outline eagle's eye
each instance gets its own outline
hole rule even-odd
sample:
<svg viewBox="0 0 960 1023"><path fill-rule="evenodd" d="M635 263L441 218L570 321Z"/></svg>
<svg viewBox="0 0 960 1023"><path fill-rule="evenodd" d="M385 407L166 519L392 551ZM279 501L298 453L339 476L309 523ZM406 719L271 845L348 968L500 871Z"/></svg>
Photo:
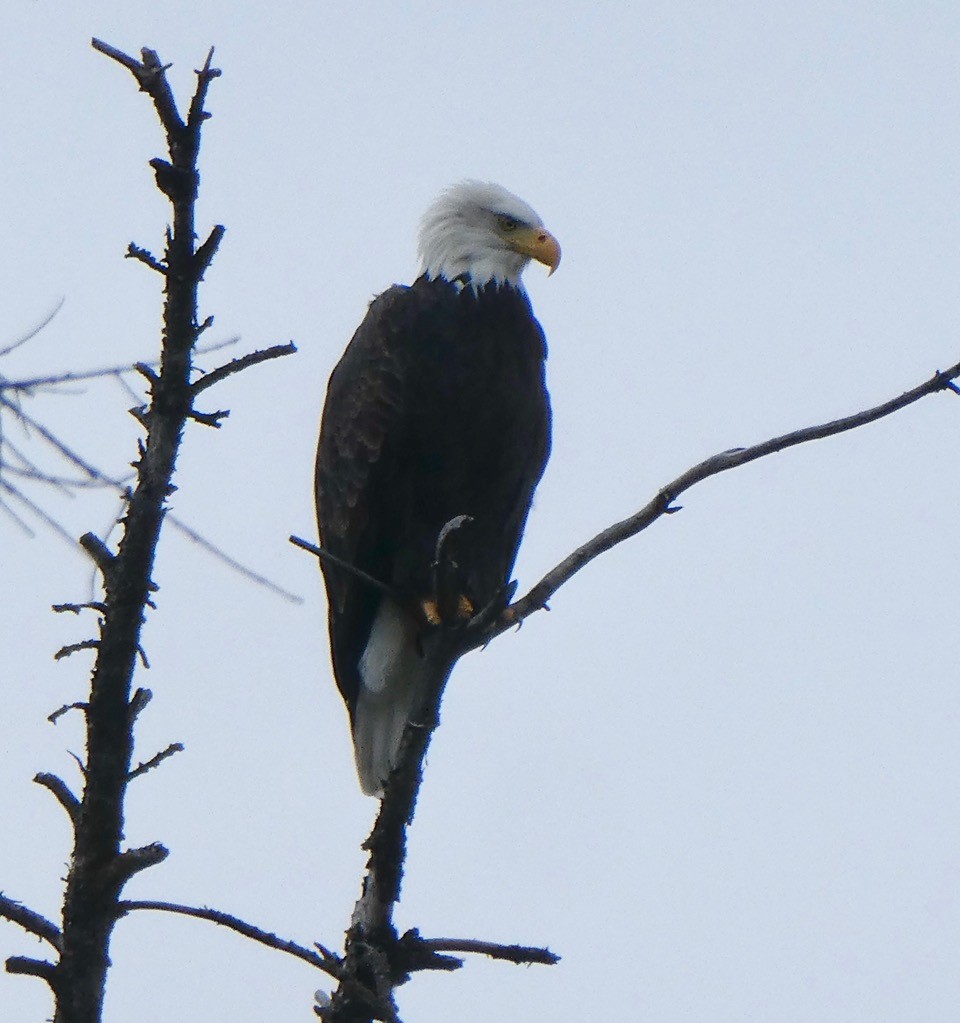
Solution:
<svg viewBox="0 0 960 1023"><path fill-rule="evenodd" d="M508 216L502 215L498 217L499 228L505 232L511 232L517 229L519 225L518 221Z"/></svg>

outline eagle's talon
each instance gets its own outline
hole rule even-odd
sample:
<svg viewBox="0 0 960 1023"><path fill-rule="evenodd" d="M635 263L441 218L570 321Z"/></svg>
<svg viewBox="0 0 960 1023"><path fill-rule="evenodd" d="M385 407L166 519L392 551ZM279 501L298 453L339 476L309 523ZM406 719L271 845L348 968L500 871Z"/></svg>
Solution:
<svg viewBox="0 0 960 1023"><path fill-rule="evenodd" d="M445 625L459 625L470 621L474 615L474 604L466 594L459 594L457 600L453 621L446 621L440 611L439 604L435 598L426 598L420 601L420 608L424 619L429 626L439 627Z"/></svg>
<svg viewBox="0 0 960 1023"><path fill-rule="evenodd" d="M443 620L439 610L438 602L432 598L426 598L420 602L420 607L424 618L427 624L436 627L443 625Z"/></svg>

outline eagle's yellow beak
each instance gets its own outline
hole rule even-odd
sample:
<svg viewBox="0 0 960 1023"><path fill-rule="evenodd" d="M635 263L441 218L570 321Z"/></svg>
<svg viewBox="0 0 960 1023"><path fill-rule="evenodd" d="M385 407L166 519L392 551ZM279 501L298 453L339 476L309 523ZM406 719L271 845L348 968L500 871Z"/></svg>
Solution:
<svg viewBox="0 0 960 1023"><path fill-rule="evenodd" d="M509 243L514 250L543 264L549 268L548 277L556 270L561 260L561 248L555 237L543 227L524 227L511 236Z"/></svg>

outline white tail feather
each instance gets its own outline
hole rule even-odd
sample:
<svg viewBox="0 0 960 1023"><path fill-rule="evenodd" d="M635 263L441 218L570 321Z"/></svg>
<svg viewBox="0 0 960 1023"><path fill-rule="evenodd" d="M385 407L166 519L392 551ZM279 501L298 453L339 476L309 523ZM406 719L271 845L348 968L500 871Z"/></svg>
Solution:
<svg viewBox="0 0 960 1023"><path fill-rule="evenodd" d="M430 669L426 660L417 652L417 625L392 602L386 599L381 602L359 665L361 684L354 712L353 736L357 769L362 790L369 795L381 796L384 783L395 765L406 724L422 703L429 682Z"/></svg>

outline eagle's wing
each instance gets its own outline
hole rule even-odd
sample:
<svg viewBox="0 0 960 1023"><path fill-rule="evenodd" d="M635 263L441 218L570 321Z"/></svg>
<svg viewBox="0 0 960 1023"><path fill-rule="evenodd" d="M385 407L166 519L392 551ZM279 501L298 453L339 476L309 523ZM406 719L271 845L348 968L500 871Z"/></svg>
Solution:
<svg viewBox="0 0 960 1023"><path fill-rule="evenodd" d="M316 465L316 499L321 545L336 557L385 582L390 582L394 521L389 511L395 506L397 479L397 452L404 450L405 388L404 368L417 302L410 288L394 286L375 299L331 376L323 414ZM326 560L322 565L328 592L330 640L337 684L352 715L359 687L358 666L381 595L375 588Z"/></svg>

